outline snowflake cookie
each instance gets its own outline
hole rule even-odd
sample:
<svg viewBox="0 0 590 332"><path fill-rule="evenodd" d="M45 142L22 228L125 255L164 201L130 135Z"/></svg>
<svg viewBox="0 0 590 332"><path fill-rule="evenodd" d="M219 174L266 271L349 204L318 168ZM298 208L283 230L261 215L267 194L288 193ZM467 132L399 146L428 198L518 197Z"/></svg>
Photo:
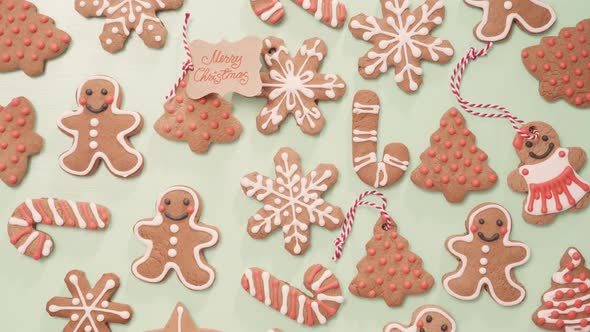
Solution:
<svg viewBox="0 0 590 332"><path fill-rule="evenodd" d="M344 219L341 209L325 201L321 196L333 185L337 182L338 172L337 168L331 164L321 164L306 176L302 176L299 156L294 150L285 147L280 149L274 157L276 180L272 180L256 172L246 175L241 181L242 189L246 195L265 204L254 216L249 218L247 230L250 236L256 239L262 239L266 237L279 227L283 229L285 248L293 255L303 254L309 247L310 222L331 230L339 228Z"/></svg>
<svg viewBox="0 0 590 332"><path fill-rule="evenodd" d="M420 65L421 60L427 60L443 64L450 60L454 52L452 45L448 40L443 40L429 35L430 31L442 23L445 13L443 0L427 0L414 11L410 11L410 0L381 0L383 14L383 18L378 18L361 14L357 15L350 20L349 28L355 38L362 39L374 44L373 48L360 58L358 64L359 72L364 78L374 79L387 71L389 67L395 67L395 80L399 88L408 93L417 91L422 82L423 70Z"/></svg>
<svg viewBox="0 0 590 332"><path fill-rule="evenodd" d="M338 75L318 73L318 69L327 53L326 45L319 37L306 40L295 56L291 56L285 46L283 40L275 37L268 37L263 42L261 53L265 63L270 71L261 73L262 89L260 97L266 98L268 102L257 117L257 126L259 131L264 134L270 134L276 132L288 114L293 114L302 131L308 134L318 134L324 126L324 119L317 105L318 101L325 100L338 100L345 94L346 84Z"/></svg>
<svg viewBox="0 0 590 332"><path fill-rule="evenodd" d="M95 332L110 332L109 323L116 323L125 324L129 322L133 313L129 305L111 302L110 300L120 285L119 277L111 273L104 274L92 289L83 271L75 270L71 270L66 276L64 280L72 296L70 297L55 297L48 301L46 308L47 312L53 317L58 317L67 318L71 321L64 327L63 331L66 332L90 331Z"/></svg>
<svg viewBox="0 0 590 332"><path fill-rule="evenodd" d="M156 12L160 11L176 9L182 5L185 0L75 0L75 9L82 15L86 17L107 17L100 38L103 48L107 51L113 53L121 50L130 34L130 30L135 30L147 46L154 48L161 48L165 44L167 33L166 28L157 16Z"/></svg>

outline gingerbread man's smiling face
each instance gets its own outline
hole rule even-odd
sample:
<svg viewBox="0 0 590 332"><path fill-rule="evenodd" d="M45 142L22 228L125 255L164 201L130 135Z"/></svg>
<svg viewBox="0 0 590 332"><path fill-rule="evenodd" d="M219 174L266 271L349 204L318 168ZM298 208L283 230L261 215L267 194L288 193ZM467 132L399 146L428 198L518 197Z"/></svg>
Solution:
<svg viewBox="0 0 590 332"><path fill-rule="evenodd" d="M549 158L560 146L560 141L557 132L549 125L543 122L531 122L522 127L521 130L528 132L538 132L538 135L533 139L527 139L523 138L518 135L514 138L513 144L519 158L523 164L537 164Z"/></svg>
<svg viewBox="0 0 590 332"><path fill-rule="evenodd" d="M98 78L87 81L82 85L78 92L78 102L84 109L84 110L96 115L111 110L111 106L114 102L118 102L119 89L113 81Z"/></svg>
<svg viewBox="0 0 590 332"><path fill-rule="evenodd" d="M511 218L498 208L491 207L478 213L469 219L471 223L469 230L474 236L474 242L481 242L481 244L488 244L500 241L507 235L511 227ZM473 212L480 209L483 205L482 205L475 208L470 215L471 216Z"/></svg>
<svg viewBox="0 0 590 332"><path fill-rule="evenodd" d="M453 332L453 328L454 324L446 317L440 313L435 311L426 312L416 323L417 332Z"/></svg>
<svg viewBox="0 0 590 332"><path fill-rule="evenodd" d="M177 189L166 193L162 196L158 203L158 210L166 220L170 220L176 222L181 222L192 216L198 206L198 201L195 201L196 195L186 190Z"/></svg>

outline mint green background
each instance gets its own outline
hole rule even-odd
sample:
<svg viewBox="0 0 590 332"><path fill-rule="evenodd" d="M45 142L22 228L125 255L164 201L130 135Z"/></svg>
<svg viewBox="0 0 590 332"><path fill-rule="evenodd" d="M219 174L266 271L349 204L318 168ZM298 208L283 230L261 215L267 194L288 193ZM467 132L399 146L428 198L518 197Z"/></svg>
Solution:
<svg viewBox="0 0 590 332"><path fill-rule="evenodd" d="M356 177L351 165L351 104L355 91L369 88L379 93L383 107L379 140L381 149L387 142L400 141L409 145L413 168L418 165L419 154L427 147L430 134L437 129L440 115L456 103L447 87L452 63L442 66L424 62L425 82L419 92L409 96L395 87L392 71L375 81L363 80L356 71L357 59L372 45L354 39L346 29L333 30L321 25L294 4L283 0L287 15L280 28L264 25L250 11L248 1L230 0L219 1L187 0L182 10L159 14L169 29L168 42L162 50L147 49L137 35L132 35L124 51L115 55L103 51L97 39L105 19L85 19L75 12L72 1L35 1L41 12L54 18L58 27L71 34L73 41L68 51L60 58L49 61L44 75L33 79L20 72L0 75L0 102L5 105L14 96L26 95L37 109L37 131L47 140L42 154L34 158L25 181L16 190L0 185L0 214L6 220L18 203L29 197L51 196L91 201L107 205L112 212L112 225L103 233L45 227L57 245L51 257L40 263L18 254L4 234L0 240L0 293L3 298L1 331L60 331L67 320L50 318L45 311L45 302L53 296L68 294L62 277L73 268L84 270L93 284L105 271L119 274L123 283L114 300L131 304L136 314L129 325L112 325L113 331L140 331L164 327L177 300L186 304L199 326L228 331L260 332L276 326L288 332L306 329L251 298L240 286L240 277L246 267L259 266L300 287L305 269L313 263L324 263L340 278L347 300L333 320L316 331L380 331L385 323L395 320L407 323L415 307L428 303L442 305L455 316L460 331L538 331L530 320L566 247L575 246L590 257L588 209L577 214L567 212L548 227L536 227L525 223L520 216L524 195L511 192L505 182L506 175L518 165L511 145L513 133L507 122L467 117L467 121L501 180L491 191L469 195L463 204L449 205L441 194L422 191L405 176L398 184L383 191L390 200L389 210L415 252L425 259L425 267L438 281L427 295L409 297L401 308L389 308L381 301L353 297L345 288L356 273L355 264L361 259L377 215L372 209L362 209L342 260L336 264L330 261L333 241L338 234L313 226L310 250L302 257L293 257L282 248L282 236L279 231L264 241L255 241L246 234L246 220L262 205L242 195L239 178L252 171L273 175L272 155L282 146L290 146L301 154L306 173L323 161L336 164L341 178L325 198L346 209L360 192L370 189ZM207 155L192 154L186 144L167 141L157 135L151 126L163 111L162 103L184 60L181 39L182 18L185 11L192 12L189 37L216 41L222 38L233 40L249 35L283 37L293 52L306 39L317 35L327 41L329 53L322 68L325 73L339 73L348 84L347 94L339 101L320 104L327 123L321 135L313 137L302 134L291 117L277 134L265 137L256 130L255 117L265 101L229 95L245 131L235 144L213 146ZM58 167L57 156L71 145L70 138L60 133L55 124L58 115L75 107L74 92L82 81L94 74L108 74L119 81L124 91L123 109L142 113L146 122L143 131L131 141L147 157L143 174L127 181L113 177L103 166L93 177L79 178L67 174ZM161 192L175 183L192 186L203 196L203 221L221 229L221 243L204 254L217 271L219 276L211 289L197 293L184 288L173 274L162 285L141 282L130 273L130 263L145 252L145 247L132 235L132 226L139 219L155 215L154 202ZM513 239L527 243L533 249L531 262L517 270L517 276L528 290L526 302L512 308L501 308L485 293L474 302L461 302L448 295L440 284L441 275L456 268L456 261L443 247L446 237L464 232L464 219L471 208L484 201L494 201L506 207L514 217ZM590 111L576 109L563 101L549 104L537 94L537 81L526 72L520 61L520 49L538 42L540 36L531 36L515 28L511 39L496 46L489 57L472 65L464 81L464 93L470 100L503 104L525 120L543 120L555 126L565 146L580 146L589 152L588 127ZM472 35L472 27L481 19L481 12L456 0L449 0L445 22L433 34L451 40L456 50L455 62L471 45L482 46ZM548 34L556 34L561 27L574 25L590 12L590 2L582 0L551 0L559 18ZM350 16L362 12L380 17L379 1L345 0ZM580 174L590 180L590 169L585 168Z"/></svg>

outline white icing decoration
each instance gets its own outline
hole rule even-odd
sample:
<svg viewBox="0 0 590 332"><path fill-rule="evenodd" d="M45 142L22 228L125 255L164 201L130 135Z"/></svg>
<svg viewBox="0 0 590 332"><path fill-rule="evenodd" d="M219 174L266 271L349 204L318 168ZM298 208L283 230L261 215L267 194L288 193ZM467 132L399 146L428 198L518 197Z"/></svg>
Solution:
<svg viewBox="0 0 590 332"><path fill-rule="evenodd" d="M384 327L383 332L398 332L396 331L405 332L418 332L419 328L416 326L417 322L423 321L423 317L430 313L435 313L440 315L444 317L451 325L446 332L456 332L456 324L454 319L445 311L438 308L432 307L426 307L419 312L415 317L413 326L408 327L404 326L398 323L393 323L389 324Z"/></svg>
<svg viewBox="0 0 590 332"><path fill-rule="evenodd" d="M92 149L97 149L98 147L98 143L96 141L92 141L89 143L89 147Z"/></svg>
<svg viewBox="0 0 590 332"><path fill-rule="evenodd" d="M173 225L170 225L170 231L173 233L177 233L179 230L179 226L175 224L171 224Z"/></svg>
<svg viewBox="0 0 590 332"><path fill-rule="evenodd" d="M75 219L76 218L78 225L81 229L85 229L87 226L85 219L81 216L80 212L76 203L76 202L69 200L65 201L67 202L74 214Z"/></svg>
<svg viewBox="0 0 590 332"><path fill-rule="evenodd" d="M177 253L178 252L174 249L169 249L168 252L168 256L174 258L172 257L176 257Z"/></svg>
<svg viewBox="0 0 590 332"><path fill-rule="evenodd" d="M505 1L504 3L504 7L507 11L508 10L512 9L513 5L514 4L510 1Z"/></svg>
<svg viewBox="0 0 590 332"><path fill-rule="evenodd" d="M530 249L525 245L519 242L514 242L510 240L510 236L512 224L512 220L510 215L506 209L499 205L490 203L479 208L470 214L467 229L470 230L476 216L485 211L491 209L499 210L504 216L507 233L502 236L502 244L507 250L511 248L521 248L525 250L526 254L524 258L519 261L513 262L506 262L506 255L490 255L486 256L488 261L492 261L496 260L502 265L506 265L503 272L505 280L500 281L500 285L495 285L487 276L487 269L483 267L479 268L479 273L483 276L478 280L473 280L478 283L472 295L465 295L458 294L452 290L449 284L453 280L462 278L468 267L473 264L466 255L455 250L454 246L456 242L471 244L475 241L474 233L469 231L467 235L452 237L447 244L447 249L456 257L460 260L460 269L456 272L444 277L443 281L443 285L446 291L451 295L462 300L473 300L479 296L485 285L491 297L499 304L505 306L512 306L521 303L526 294L525 289L514 280L512 274L513 269L524 264L529 260L530 254ZM510 287L521 294L518 298L512 301L505 301L499 298L495 289L496 286L501 287ZM490 249L487 245L482 246L482 253L489 253Z"/></svg>
<svg viewBox="0 0 590 332"><path fill-rule="evenodd" d="M111 32L115 34L119 33L119 29L117 27L113 27L111 31L113 31Z"/></svg>
<svg viewBox="0 0 590 332"><path fill-rule="evenodd" d="M463 0L468 4L483 9L482 17L482 21L478 24L474 30L474 32L477 38L483 41L495 42L505 39L509 34L514 21L518 22L525 30L531 33L540 33L545 31L551 27L556 19L556 14L552 7L544 3L540 0L528 0L528 3L535 5L538 9L542 9L548 11L549 15L548 21L544 24L538 27L533 27L517 12L509 13L506 17L506 22L503 31L495 35L489 36L485 35L483 31L487 24L493 11L490 11L490 6L489 1L473 0ZM532 11L529 7L523 5L522 9ZM506 10L506 2L504 5Z"/></svg>
<svg viewBox="0 0 590 332"><path fill-rule="evenodd" d="M151 25L147 25L149 26L147 27L149 31L150 31L154 30L154 26L150 24Z"/></svg>
<svg viewBox="0 0 590 332"><path fill-rule="evenodd" d="M425 3L415 10L421 12L418 18L414 15L403 15L410 8L410 0L383 1L384 14L387 18L381 19L388 24L377 23L382 20L371 16L366 18L367 25L355 19L350 22L351 29L359 29L363 31L362 39L366 41L376 38L380 38L380 42L365 56L371 63L364 68L365 75L373 75L377 70L381 73L385 73L392 62L397 65L402 64L396 72L395 79L396 83L407 82L411 91L416 91L419 87L414 75L421 76L423 72L422 68L414 64L414 59L422 56L421 48L425 48L428 53L428 58L435 62L440 59L440 53L451 57L454 53L452 47L442 46L444 41L438 38L425 38L433 27L442 24L442 15L434 13L445 7L443 1L439 0L430 5ZM382 26L387 26L387 30L383 30Z"/></svg>
<svg viewBox="0 0 590 332"><path fill-rule="evenodd" d="M248 197L252 197L260 201L269 196L279 198L281 203L275 205L265 204L262 210L263 214L257 213L252 217L254 221L251 225L249 231L255 234L260 233L269 234L281 225L284 235L284 243L289 244L294 240L293 253L298 254L302 252L301 244L308 243L308 231L309 225L299 220L299 214L305 210L311 224L316 224L323 227L328 223L339 224L340 220L332 215L335 210L333 206L328 204L319 196L329 188L324 182L333 176L331 171L327 170L320 174L315 171L309 173L308 178L301 176L301 171L298 164L289 162L289 158L294 160L299 158L290 158L288 152L282 152L280 156L280 164L275 165L275 171L278 177L274 181L257 174L254 181L247 177L242 178L241 183ZM278 188L285 188L282 192Z"/></svg>
<svg viewBox="0 0 590 332"><path fill-rule="evenodd" d="M590 184L581 178L573 168L569 162L569 149L565 148L558 148L546 159L536 164L520 166L519 170L528 185L528 194L524 208L526 213L532 215L541 215L553 214L565 211L576 205L590 190ZM551 198L535 197L535 191L531 188L535 186L539 188L545 187L551 190ZM574 179L566 179L570 182L566 184L564 180L559 177L566 171L570 171ZM543 204L543 199L546 199L546 206L547 212L542 212ZM528 174L524 176L523 171L526 167ZM569 203L568 192L573 202ZM581 185L589 187L587 191ZM560 192L557 196L553 190ZM528 208L532 201L532 209ZM562 158L559 153L564 155Z"/></svg>
<svg viewBox="0 0 590 332"><path fill-rule="evenodd" d="M111 45L113 41L111 40L113 39L107 38L106 41L105 41L107 45Z"/></svg>
<svg viewBox="0 0 590 332"><path fill-rule="evenodd" d="M35 231L31 233L27 239L26 237L26 241L17 248L17 251L21 254L25 254L25 253L28 248L32 243L40 234L38 231Z"/></svg>
<svg viewBox="0 0 590 332"><path fill-rule="evenodd" d="M160 36L155 36L154 39L156 42L160 42L162 39L162 37Z"/></svg>
<svg viewBox="0 0 590 332"><path fill-rule="evenodd" d="M28 208L31 213L33 220L35 223L39 223L42 221L42 217L39 212L38 212L34 206L32 199L26 199L25 202L26 207Z"/></svg>
<svg viewBox="0 0 590 332"><path fill-rule="evenodd" d="M98 160L102 159L109 170L114 174L120 177L126 178L136 173L143 166L143 156L135 149L128 144L126 138L130 133L135 132L142 122L141 116L135 112L127 112L119 109L115 104L111 104L111 110L114 115L123 115L130 116L134 119L134 123L128 128L116 134L116 141L126 152L136 157L137 163L131 166L127 169L120 170L115 168L111 161L109 156L101 149L96 149L86 169L79 171L71 169L65 164L64 160L71 155L75 153L78 148L79 138L81 134L86 134L75 128L68 128L64 123L65 119L81 115L84 111L84 106L79 105L77 110L65 113L58 120L57 124L60 129L73 137L74 141L69 150L60 155L59 162L62 169L71 174L81 176L88 175L94 168ZM98 80L107 81L115 87L113 98L116 102L119 98L120 91L119 84L110 77L102 76L94 76L82 84L77 92L77 100L81 98L82 87L87 81ZM91 119L91 126L98 126L99 120Z"/></svg>
<svg viewBox="0 0 590 332"><path fill-rule="evenodd" d="M80 1L79 4L80 7L83 8L86 6L86 2L84 1Z"/></svg>
<svg viewBox="0 0 590 332"><path fill-rule="evenodd" d="M171 245L176 245L178 242L178 238L173 236L174 237L170 237L169 241Z"/></svg>
<svg viewBox="0 0 590 332"><path fill-rule="evenodd" d="M99 124L99 120L96 118L92 118L90 121L90 125L94 127L97 127Z"/></svg>
<svg viewBox="0 0 590 332"><path fill-rule="evenodd" d="M205 282L199 285L189 283L185 278L179 266L176 262L168 261L164 264L162 272L158 276L151 278L141 275L138 270L138 267L149 259L154 247L153 241L144 238L139 234L139 229L144 226L160 226L164 221L163 214L159 213L153 219L143 220L137 223L134 228L134 233L147 247L145 255L135 261L132 265L132 273L139 279L146 282L155 283L161 282L167 275L170 270L174 270L182 284L186 287L192 290L201 290L209 288L213 283L215 279L215 270L201 259L203 249L209 248L215 245L219 240L219 233L210 227L201 226L196 219L200 209L199 205L200 201L195 191L185 186L174 186L165 191L159 198L156 203L156 211L158 211L158 207L162 204L162 200L165 195L173 191L181 191L189 194L194 204L194 211L188 217L188 225L191 232L199 232L208 234L211 238L207 242L199 243L191 250L193 254L197 268L201 270L209 276ZM173 229L179 230L178 225L172 224L169 229L174 233Z"/></svg>
<svg viewBox="0 0 590 332"><path fill-rule="evenodd" d="M262 118L261 128L266 129L271 124L276 125L284 121L281 109L286 108L288 112L293 114L299 127L305 123L311 128L316 128L316 123L322 116L320 111L316 105L308 107L304 101L309 100L313 101L317 99L336 99L336 89L345 89L345 84L339 81L338 76L329 74L315 74L307 62L315 58L317 62L322 62L324 55L317 50L322 43L318 38L310 49L304 44L298 52L298 57L303 58L303 62L297 66L291 58L282 63L280 59L281 54L289 55L284 45L280 45L273 54L264 54L264 60L268 67L272 68L269 72L269 76L272 82L262 82L262 88L268 90L268 104L261 111L259 117ZM316 95L315 91L321 91L324 95Z"/></svg>
<svg viewBox="0 0 590 332"><path fill-rule="evenodd" d="M282 9L283 7L282 3L280 1L276 1L273 6L267 9L258 15L262 21L266 21L270 18L278 11Z"/></svg>

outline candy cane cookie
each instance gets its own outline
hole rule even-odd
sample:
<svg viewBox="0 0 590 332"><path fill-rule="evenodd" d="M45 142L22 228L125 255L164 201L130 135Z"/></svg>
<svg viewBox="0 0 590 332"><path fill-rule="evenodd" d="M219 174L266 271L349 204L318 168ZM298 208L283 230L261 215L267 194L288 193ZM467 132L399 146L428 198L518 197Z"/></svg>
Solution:
<svg viewBox="0 0 590 332"><path fill-rule="evenodd" d="M278 23L283 19L284 15L284 9L282 3L278 0L250 0L250 5L255 14L264 22L269 24L274 25Z"/></svg>
<svg viewBox="0 0 590 332"><path fill-rule="evenodd" d="M47 257L52 252L54 243L50 235L36 229L38 224L94 230L100 230L104 229L108 226L110 213L108 209L102 206L93 203L79 202L49 198L42 198L40 199L27 199L16 208L13 213L8 222L8 233L11 244L22 254L37 260Z"/></svg>
<svg viewBox="0 0 590 332"><path fill-rule="evenodd" d="M305 324L309 326L326 323L328 319L335 315L343 301L342 293L338 279L330 271L320 264L315 264L308 269L304 276L304 286L314 294L312 298L297 288L273 276L267 271L255 267L247 269L242 277L242 286L253 297L300 324Z"/></svg>
<svg viewBox="0 0 590 332"><path fill-rule="evenodd" d="M354 169L361 180L367 184L377 188L390 186L399 180L405 173L408 168L409 162L409 152L406 146L400 143L390 143L385 147L382 161L377 161L377 140L380 106L380 100L377 94L368 90L360 90L355 96L353 101L352 116L352 140L353 162Z"/></svg>

